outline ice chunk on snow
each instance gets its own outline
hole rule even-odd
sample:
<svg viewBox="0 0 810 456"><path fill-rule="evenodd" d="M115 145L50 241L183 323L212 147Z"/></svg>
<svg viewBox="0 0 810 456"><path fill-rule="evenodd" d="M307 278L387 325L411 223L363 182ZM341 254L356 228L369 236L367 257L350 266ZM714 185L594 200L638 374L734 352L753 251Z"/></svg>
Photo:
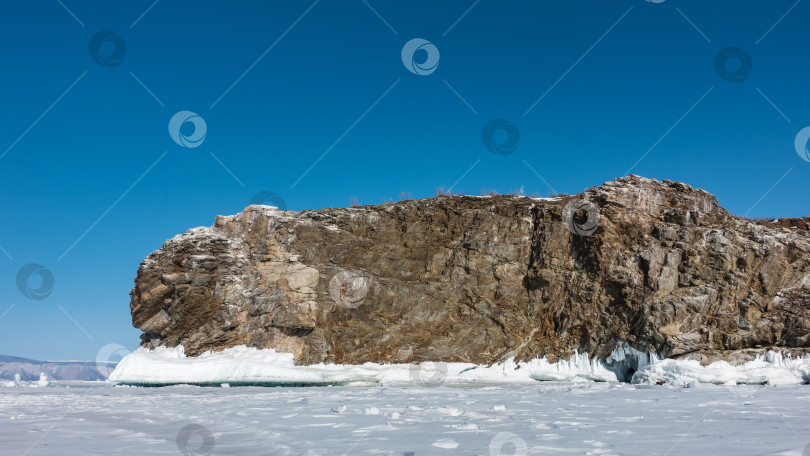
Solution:
<svg viewBox="0 0 810 456"><path fill-rule="evenodd" d="M452 449L458 448L460 444L456 440L452 439L440 439L432 443L431 445L439 448Z"/></svg>
<svg viewBox="0 0 810 456"><path fill-rule="evenodd" d="M455 417L455 416L459 416L463 414L463 411L457 408L453 407L445 406L446 407L439 408L438 411L439 412L443 414Z"/></svg>

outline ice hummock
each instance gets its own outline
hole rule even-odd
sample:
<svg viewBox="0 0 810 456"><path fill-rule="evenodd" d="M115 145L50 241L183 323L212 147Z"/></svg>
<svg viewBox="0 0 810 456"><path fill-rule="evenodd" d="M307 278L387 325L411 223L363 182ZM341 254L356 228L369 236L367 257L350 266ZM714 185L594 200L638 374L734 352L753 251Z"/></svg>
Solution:
<svg viewBox="0 0 810 456"><path fill-rule="evenodd" d="M663 382L676 385L686 385L690 383L706 383L722 385L762 384L773 385L802 384L810 383L810 356L794 358L777 351L769 351L753 360L737 366L733 366L725 361L717 361L703 367L697 360L679 360L669 359L661 360L650 365L638 373L639 379L634 379L634 383L646 383Z"/></svg>
<svg viewBox="0 0 810 456"><path fill-rule="evenodd" d="M40 373L39 379L35 381L23 381L19 373L14 375L14 381L5 381L0 384L5 387L19 387L44 388L49 386L52 384L45 373Z"/></svg>

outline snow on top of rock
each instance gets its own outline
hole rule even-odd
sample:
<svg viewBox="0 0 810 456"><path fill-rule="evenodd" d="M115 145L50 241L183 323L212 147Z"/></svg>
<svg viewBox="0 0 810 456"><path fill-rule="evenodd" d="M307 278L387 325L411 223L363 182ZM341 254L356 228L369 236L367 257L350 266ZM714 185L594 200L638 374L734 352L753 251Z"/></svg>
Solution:
<svg viewBox="0 0 810 456"><path fill-rule="evenodd" d="M267 210L274 211L278 211L278 206L259 204L253 204L246 206L246 209L251 208L265 209Z"/></svg>

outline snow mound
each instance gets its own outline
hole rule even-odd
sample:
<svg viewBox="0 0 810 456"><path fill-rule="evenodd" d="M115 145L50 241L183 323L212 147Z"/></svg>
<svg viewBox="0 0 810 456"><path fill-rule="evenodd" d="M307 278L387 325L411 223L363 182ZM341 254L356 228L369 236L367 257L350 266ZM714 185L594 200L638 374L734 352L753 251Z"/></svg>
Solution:
<svg viewBox="0 0 810 456"><path fill-rule="evenodd" d="M353 382L377 382L377 371L362 366L325 365L303 366L294 366L292 353L279 353L272 349L262 350L240 346L217 352L207 352L197 357L186 357L182 345L173 348L159 347L153 351L141 348L126 356L109 376L109 381L125 383L153 385L184 384L182 383L219 385L226 382L231 385L248 384L319 385L326 384L345 384Z"/></svg>
<svg viewBox="0 0 810 456"><path fill-rule="evenodd" d="M126 356L109 376L109 381L137 385L193 384L219 386L225 383L232 385L294 385L399 384L434 385L445 384L532 383L538 381L597 382L628 382L644 384L664 383L675 386L684 386L691 383L734 384L798 384L810 382L810 357L794 359L772 352L739 366L733 366L723 361L702 367L697 361L663 359L654 354L641 352L623 344L615 349L607 359L591 359L585 354L576 354L569 359L551 363L546 358L517 363L512 359L489 366L461 363L384 364L368 363L356 365L322 364L303 366L295 366L293 354L240 346L217 352L207 352L197 357L186 357L182 346L172 348L162 347L152 350L141 348Z"/></svg>

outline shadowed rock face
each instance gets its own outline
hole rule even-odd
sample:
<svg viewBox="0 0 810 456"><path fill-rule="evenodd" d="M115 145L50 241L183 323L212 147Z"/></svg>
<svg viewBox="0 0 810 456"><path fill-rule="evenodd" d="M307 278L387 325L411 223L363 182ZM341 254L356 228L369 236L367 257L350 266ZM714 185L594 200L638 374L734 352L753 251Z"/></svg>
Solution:
<svg viewBox="0 0 810 456"><path fill-rule="evenodd" d="M706 362L721 358L737 363L771 347L810 352L810 241L807 218L758 223L728 214L710 193L679 183L630 176L596 187L574 197L546 200L509 196L476 197L446 196L373 206L296 212L251 205L238 215L217 218L214 227L193 229L168 241L141 263L131 295L132 324L143 331L142 344L148 347L183 344L189 356L242 344L293 353L298 364L385 362L454 361L490 363L514 356L521 361L546 355L552 361L579 351L604 358L619 342L672 357L691 356Z"/></svg>

